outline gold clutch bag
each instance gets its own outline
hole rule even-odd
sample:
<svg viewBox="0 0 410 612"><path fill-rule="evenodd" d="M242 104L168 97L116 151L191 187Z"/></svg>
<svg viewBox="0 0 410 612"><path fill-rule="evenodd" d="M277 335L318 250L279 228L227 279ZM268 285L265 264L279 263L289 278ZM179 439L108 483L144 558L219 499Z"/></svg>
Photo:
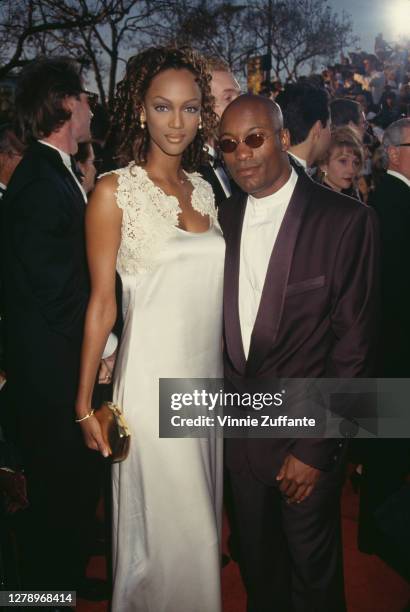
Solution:
<svg viewBox="0 0 410 612"><path fill-rule="evenodd" d="M112 453L111 458L113 462L122 462L128 455L130 444L130 432L127 424L120 407L116 404L107 401L103 403L101 407L95 411L94 415L100 423L103 436L109 443Z"/></svg>

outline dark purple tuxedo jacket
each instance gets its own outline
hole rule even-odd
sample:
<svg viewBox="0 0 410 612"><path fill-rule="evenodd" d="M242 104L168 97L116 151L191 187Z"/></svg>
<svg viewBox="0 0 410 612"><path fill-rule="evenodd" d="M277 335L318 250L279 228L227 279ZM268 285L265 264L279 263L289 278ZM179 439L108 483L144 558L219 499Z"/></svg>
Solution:
<svg viewBox="0 0 410 612"><path fill-rule="evenodd" d="M220 221L226 241L224 304L224 351L225 373L228 383L245 392L247 386L265 378L368 377L373 375L378 307L378 228L374 212L363 204L317 184L301 172L271 255L247 360L244 354L241 336L238 303L238 294L241 232L247 198L246 194L234 194L220 209ZM286 454L290 452L306 463L323 470L330 470L338 460L344 445L335 439L306 439L231 439L227 441L227 464L231 470L240 470L247 457L255 474L264 481L273 482Z"/></svg>

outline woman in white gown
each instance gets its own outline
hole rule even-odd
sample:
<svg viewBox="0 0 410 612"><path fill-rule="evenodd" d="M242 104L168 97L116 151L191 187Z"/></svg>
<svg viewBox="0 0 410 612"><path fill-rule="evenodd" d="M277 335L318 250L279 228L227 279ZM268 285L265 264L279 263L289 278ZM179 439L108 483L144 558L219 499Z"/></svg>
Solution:
<svg viewBox="0 0 410 612"><path fill-rule="evenodd" d="M100 179L87 209L86 232L92 291L86 319L80 383L76 409L87 445L107 455L108 449L91 409L91 392L101 353L115 318L115 269L120 274L123 286L124 327L115 366L114 401L122 407L131 430L131 448L127 460L113 466L113 549L114 587L112 609L116 612L220 612L220 537L222 497L222 441L211 430L207 438L159 438L159 378L201 378L222 376L221 336L224 241L218 224L211 189L193 170L203 161L204 144L216 126L206 65L199 55L187 49L149 48L128 61L126 75L118 87L115 110L121 157L130 164Z"/></svg>

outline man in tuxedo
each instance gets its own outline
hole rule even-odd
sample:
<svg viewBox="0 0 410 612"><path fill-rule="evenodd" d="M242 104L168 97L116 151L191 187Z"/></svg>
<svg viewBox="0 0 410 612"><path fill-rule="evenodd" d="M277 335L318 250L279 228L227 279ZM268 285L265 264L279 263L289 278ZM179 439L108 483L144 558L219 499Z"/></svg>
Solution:
<svg viewBox="0 0 410 612"><path fill-rule="evenodd" d="M30 63L22 72L17 86L16 107L19 137L29 147L11 178L2 205L1 263L4 294L6 361L8 400L17 420L17 445L22 452L26 475L29 506L22 521L20 540L23 585L25 589L46 590L77 589L84 575L90 526L97 500L100 463L98 456L85 448L79 426L75 421L74 408L78 378L84 318L89 292L89 281L85 250L84 231L85 194L75 174L71 156L75 154L79 143L90 140L91 113L77 65L65 58L42 59Z"/></svg>
<svg viewBox="0 0 410 612"><path fill-rule="evenodd" d="M24 150L23 146L16 137L10 124L4 124L0 126L0 206L9 181L18 164L21 160ZM3 343L2 301L1 294L1 280L0 282L0 373L2 371L4 350ZM0 410L5 393L2 390L2 385L0 380Z"/></svg>
<svg viewBox="0 0 410 612"><path fill-rule="evenodd" d="M383 360L382 375L386 377L410 377L410 319L409 315L410 303L410 278L402 273L403 268L409 260L410 254L409 232L410 226L410 118L405 118L393 123L385 130L382 143L384 152L386 172L377 187L371 199L371 203L375 208L380 220L381 250L382 329L382 345L381 356Z"/></svg>
<svg viewBox="0 0 410 612"><path fill-rule="evenodd" d="M283 114L284 128L289 131L290 143L288 151L293 166L298 170L302 167L310 175L316 160L322 159L330 144L330 116L328 95L325 89L317 87L307 82L295 83L290 83L277 95L276 102L280 107Z"/></svg>
<svg viewBox="0 0 410 612"><path fill-rule="evenodd" d="M408 273L402 274L410 257L409 231L410 227L410 118L405 118L392 123L385 131L383 137L383 147L384 161L387 171L376 188L371 201L378 215L380 223L381 251L381 341L379 376L389 378L410 378L410 279ZM386 538L375 519L375 511L382 509L384 503L401 488L410 469L410 445L408 439L369 440L366 445L361 490L361 501L359 527L359 547L364 552L376 552L405 571L409 577L408 559L401 558L393 543Z"/></svg>
<svg viewBox="0 0 410 612"><path fill-rule="evenodd" d="M226 256L224 302L224 355L227 384L238 391L259 390L270 378L350 378L371 375L377 302L376 285L377 235L373 211L357 202L314 183L303 172L298 175L288 161L289 134L283 128L281 112L277 104L263 97L244 95L231 102L221 119L219 144L229 171L244 193L232 196L221 210L220 221L226 240ZM345 610L340 531L340 496L346 444L336 439L227 439L227 464L231 474L240 540L240 567L248 595L248 612L324 612ZM304 403L298 407L303 416Z"/></svg>
<svg viewBox="0 0 410 612"><path fill-rule="evenodd" d="M220 119L223 112L230 102L240 95L240 89L239 85L226 62L217 57L210 57L207 61L212 76L211 85L211 92L215 100L214 111ZM210 159L209 163L200 167L199 171L204 179L209 182L213 190L216 205L218 209L223 201L230 197L232 190L232 184L215 150L214 141L207 144Z"/></svg>

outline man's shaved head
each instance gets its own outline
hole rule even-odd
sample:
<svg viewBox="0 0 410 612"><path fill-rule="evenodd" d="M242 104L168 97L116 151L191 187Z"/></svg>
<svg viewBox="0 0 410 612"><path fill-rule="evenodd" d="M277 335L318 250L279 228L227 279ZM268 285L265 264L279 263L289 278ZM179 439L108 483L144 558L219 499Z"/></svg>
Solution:
<svg viewBox="0 0 410 612"><path fill-rule="evenodd" d="M282 112L278 104L266 97L252 94L242 94L231 102L224 112L221 119L221 132L222 128L222 124L224 117L229 116L227 113L234 112L242 112L242 110L249 109L254 110L259 113L263 113L266 117L271 119L274 129L283 129L283 121Z"/></svg>
<svg viewBox="0 0 410 612"><path fill-rule="evenodd" d="M222 115L219 132L220 143L226 140L230 143L225 149L232 152L223 153L225 162L233 178L243 191L259 198L272 194L282 187L288 179L290 174L290 169L287 151L289 144L289 136L288 131L283 129L282 113L279 106L271 100L261 96L245 94L240 96L231 102Z"/></svg>

